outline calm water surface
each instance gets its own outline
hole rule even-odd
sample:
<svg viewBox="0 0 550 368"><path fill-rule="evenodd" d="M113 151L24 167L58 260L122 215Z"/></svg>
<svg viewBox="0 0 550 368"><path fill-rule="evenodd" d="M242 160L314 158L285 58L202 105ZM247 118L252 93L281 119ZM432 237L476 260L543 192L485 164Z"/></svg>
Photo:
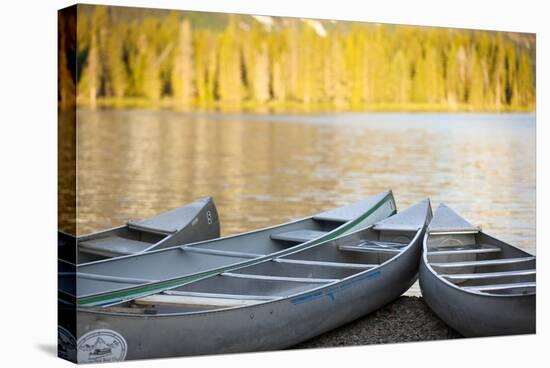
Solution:
<svg viewBox="0 0 550 368"><path fill-rule="evenodd" d="M129 218L142 218L209 195L214 197L220 215L223 236L288 221L352 202L387 189L393 189L398 207L402 209L428 196L435 207L443 201L494 236L535 253L535 116L530 114L443 114L397 113L294 115L233 115L138 111L85 111L78 111L78 162L77 217L78 233L82 234L125 223Z"/></svg>

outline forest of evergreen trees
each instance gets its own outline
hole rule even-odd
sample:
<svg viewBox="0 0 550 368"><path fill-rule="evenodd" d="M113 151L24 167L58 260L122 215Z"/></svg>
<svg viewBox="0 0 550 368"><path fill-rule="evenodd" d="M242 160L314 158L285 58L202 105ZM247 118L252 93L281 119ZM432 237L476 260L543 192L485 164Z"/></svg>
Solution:
<svg viewBox="0 0 550 368"><path fill-rule="evenodd" d="M60 56L60 100L63 105L68 94L77 91L77 105L91 107L163 107L179 109L234 109L296 111L393 109L398 110L535 110L535 36L528 34L347 22L340 22L238 15L79 5L75 50ZM63 68L70 69L71 54L76 60L76 72L71 73ZM61 35L59 48L66 47L67 41Z"/></svg>

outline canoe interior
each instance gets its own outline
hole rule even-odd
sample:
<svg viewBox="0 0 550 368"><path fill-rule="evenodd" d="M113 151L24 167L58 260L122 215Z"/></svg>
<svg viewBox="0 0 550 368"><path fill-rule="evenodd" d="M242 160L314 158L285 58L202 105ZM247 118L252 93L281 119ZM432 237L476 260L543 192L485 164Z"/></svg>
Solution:
<svg viewBox="0 0 550 368"><path fill-rule="evenodd" d="M238 237L228 238L223 242L214 242L202 245L201 248L257 254L266 255L284 250L303 242L297 240L285 240L281 235L281 240L276 236L280 234L286 234L292 231L296 232L301 231L308 231L317 232L317 235L330 232L345 223L344 221L337 221L319 220L314 218L310 218L294 224L290 226L285 226L265 233L263 239L258 239L262 241L247 242ZM306 240L311 240L311 237Z"/></svg>
<svg viewBox="0 0 550 368"><path fill-rule="evenodd" d="M161 234L143 230L134 229L127 226L124 226L99 233L93 234L84 238L77 239L80 244L91 241L116 239L117 241L126 243L128 254L140 252L145 250L150 246L159 242L167 238L170 235ZM99 260L111 258L117 255L108 250L103 252L85 248L83 245L78 248L78 263L85 263Z"/></svg>
<svg viewBox="0 0 550 368"><path fill-rule="evenodd" d="M284 232L295 230L311 230L329 232L343 224L338 221L321 221L310 218L268 231L247 234L240 236L225 238L221 241L216 240L191 247L199 250L188 249L184 247L162 252L151 252L145 257L132 257L123 262L119 262L121 266L114 268L108 263L79 268L79 272L85 275L78 275L78 293L84 295L100 291L117 289L128 285L127 281L122 284L115 281L100 281L86 276L88 269L93 269L93 274L105 276L138 278L149 282L181 276L183 269L185 274L191 274L228 265L246 261L259 255L265 255L292 247L300 243L295 241L277 240L271 238L271 233ZM223 254L199 253L201 249L220 251ZM160 263L164 267L155 267ZM140 280L136 285L144 283Z"/></svg>
<svg viewBox="0 0 550 368"><path fill-rule="evenodd" d="M405 251L417 233L416 231L380 231L369 228L345 237L331 241L318 247L314 247L268 261L241 268L237 270L201 280L155 295L120 304L115 307L99 308L104 311L146 314L166 314L216 310L242 305L254 304L294 296L375 268Z"/></svg>
<svg viewBox="0 0 550 368"><path fill-rule="evenodd" d="M533 294L537 291L535 285L536 279L536 260L534 256L481 232L466 234L458 233L454 234L450 232L443 234L429 234L426 246L428 263L437 276L468 291L491 295L518 295Z"/></svg>
<svg viewBox="0 0 550 368"><path fill-rule="evenodd" d="M178 243L170 247L127 256L79 265L77 275L77 297L82 306L117 305L125 298L129 299L142 293L156 289L160 292L168 287L162 283L171 280L182 285L194 278L196 274L213 275L231 269L242 267L243 263L251 263L257 260L265 260L274 254L281 256L309 246L323 244L344 232L349 234L385 219L395 213L395 204L391 192L384 192L362 201L318 214L314 216L281 225L232 236L189 244Z"/></svg>
<svg viewBox="0 0 550 368"><path fill-rule="evenodd" d="M180 207L140 220L130 220L124 225L119 227L77 237L77 256L76 260L80 265L93 262L124 256L141 253L173 246L207 240L219 237L220 229L216 206L212 197L200 199Z"/></svg>

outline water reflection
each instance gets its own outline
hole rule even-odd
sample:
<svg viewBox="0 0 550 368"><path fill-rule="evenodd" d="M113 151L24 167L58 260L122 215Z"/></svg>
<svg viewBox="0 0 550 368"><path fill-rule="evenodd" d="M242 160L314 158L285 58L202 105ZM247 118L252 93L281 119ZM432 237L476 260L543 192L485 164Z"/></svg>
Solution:
<svg viewBox="0 0 550 368"><path fill-rule="evenodd" d="M77 134L76 127L76 115L73 109L68 109L63 111L59 110L58 131L58 223L58 227L72 234L76 234L76 138Z"/></svg>
<svg viewBox="0 0 550 368"><path fill-rule="evenodd" d="M394 190L399 208L403 208L428 195L434 204L445 202L490 233L535 253L535 124L533 115L413 114L350 114L307 116L273 116L188 115L170 112L118 111L78 111L78 233L82 234L124 223L127 219L149 216L203 196L212 195L218 207L224 235L275 224L347 203L390 188Z"/></svg>

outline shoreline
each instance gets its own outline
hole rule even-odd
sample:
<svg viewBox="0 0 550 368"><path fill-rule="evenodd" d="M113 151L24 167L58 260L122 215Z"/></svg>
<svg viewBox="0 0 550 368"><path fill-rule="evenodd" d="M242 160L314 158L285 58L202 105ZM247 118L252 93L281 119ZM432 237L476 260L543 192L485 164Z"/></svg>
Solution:
<svg viewBox="0 0 550 368"><path fill-rule="evenodd" d="M374 312L342 326L294 346L289 349L303 349L354 346L361 346L365 345L442 340L464 338L460 334L447 325L434 314L424 302L421 296L402 296Z"/></svg>
<svg viewBox="0 0 550 368"><path fill-rule="evenodd" d="M155 101L141 98L123 98L119 99L102 97L93 104L87 101L77 100L74 108L83 109L141 110L212 113L234 113L257 114L263 115L268 114L278 115L293 114L312 114L335 113L354 112L358 113L367 112L426 113L430 112L445 113L511 113L515 112L524 113L536 112L536 103L527 105L474 105L462 103L453 104L447 103L367 103L355 106L338 106L328 103L313 103L308 105L296 102L281 103L273 102L260 103L251 101L245 101L239 104L231 104L219 102L215 102L205 105L196 104L182 105L173 99L166 98Z"/></svg>

